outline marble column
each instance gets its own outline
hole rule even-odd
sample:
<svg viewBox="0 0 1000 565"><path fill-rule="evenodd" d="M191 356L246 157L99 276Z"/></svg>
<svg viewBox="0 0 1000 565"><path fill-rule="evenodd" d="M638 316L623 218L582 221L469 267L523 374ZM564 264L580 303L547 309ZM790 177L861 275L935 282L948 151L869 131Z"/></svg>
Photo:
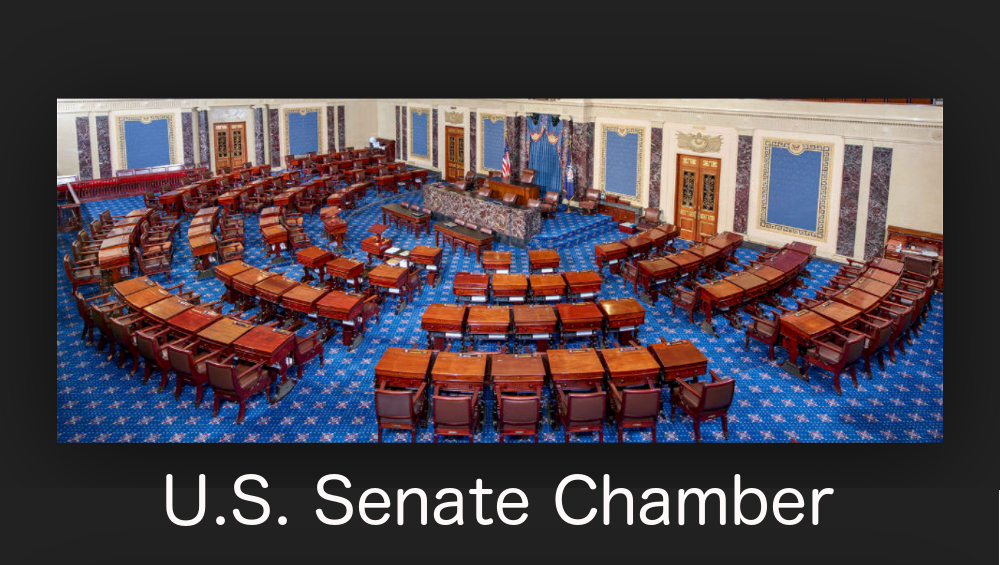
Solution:
<svg viewBox="0 0 1000 565"><path fill-rule="evenodd" d="M329 152L333 152L337 151L336 110L336 106L327 106L326 118L327 136L327 147Z"/></svg>
<svg viewBox="0 0 1000 565"><path fill-rule="evenodd" d="M476 172L478 171L477 152L477 113L474 111L470 111L470 122L469 135L470 145L468 155L469 153L469 170Z"/></svg>
<svg viewBox="0 0 1000 565"><path fill-rule="evenodd" d="M402 158L401 160L405 161L408 159L407 142L407 109L405 106L401 108L402 112L401 126L402 134Z"/></svg>
<svg viewBox="0 0 1000 565"><path fill-rule="evenodd" d="M438 167L438 111L435 107L432 111L432 166Z"/></svg>
<svg viewBox="0 0 1000 565"><path fill-rule="evenodd" d="M874 147L870 185L868 217L866 232L865 249L865 260L881 254L884 248L886 223L892 161L893 148L879 147Z"/></svg>
<svg viewBox="0 0 1000 565"><path fill-rule="evenodd" d="M193 119L192 111L183 111L181 114L183 152L183 160L184 166L189 168L194 166L194 142Z"/></svg>
<svg viewBox="0 0 1000 565"><path fill-rule="evenodd" d="M345 105L341 105L337 107L338 125L338 146L342 148L346 146L346 135L345 112Z"/></svg>
<svg viewBox="0 0 1000 565"><path fill-rule="evenodd" d="M734 232L746 234L747 232L752 156L753 135L740 135L738 139L735 194L734 225Z"/></svg>
<svg viewBox="0 0 1000 565"><path fill-rule="evenodd" d="M593 188L592 173L594 142L594 123L588 122L581 122L573 126L572 158L575 169L575 198L584 193L586 189Z"/></svg>
<svg viewBox="0 0 1000 565"><path fill-rule="evenodd" d="M837 254L848 257L853 257L857 223L858 205L862 165L863 145L845 145L845 153L843 170L837 245Z"/></svg>
<svg viewBox="0 0 1000 565"><path fill-rule="evenodd" d="M200 157L200 165L210 169L211 165L209 133L209 122L207 110L199 110L198 114Z"/></svg>
<svg viewBox="0 0 1000 565"><path fill-rule="evenodd" d="M648 203L648 208L659 208L660 204L660 190L662 159L662 150L663 132L662 128L656 127L651 127L650 145L651 149Z"/></svg>
<svg viewBox="0 0 1000 565"><path fill-rule="evenodd" d="M254 142L256 161L254 165L261 165L265 163L267 159L266 157L264 137L264 109L261 107L253 107L254 123Z"/></svg>
<svg viewBox="0 0 1000 565"><path fill-rule="evenodd" d="M396 154L397 160L401 159L402 152L401 133L401 113L400 106L396 105L395 108L395 130Z"/></svg>
<svg viewBox="0 0 1000 565"><path fill-rule="evenodd" d="M105 115L101 116L96 116L96 130L98 145L98 152L99 170L100 178L109 178L113 176L111 161L110 128L109 116Z"/></svg>
<svg viewBox="0 0 1000 565"><path fill-rule="evenodd" d="M274 169L283 167L283 162L280 155L279 124L279 109L275 108L268 108L269 137L269 143L270 163Z"/></svg>
<svg viewBox="0 0 1000 565"><path fill-rule="evenodd" d="M90 133L90 125L88 116L80 116L76 118L76 131L79 172L79 179L84 180L88 180L93 178L92 158L92 151Z"/></svg>

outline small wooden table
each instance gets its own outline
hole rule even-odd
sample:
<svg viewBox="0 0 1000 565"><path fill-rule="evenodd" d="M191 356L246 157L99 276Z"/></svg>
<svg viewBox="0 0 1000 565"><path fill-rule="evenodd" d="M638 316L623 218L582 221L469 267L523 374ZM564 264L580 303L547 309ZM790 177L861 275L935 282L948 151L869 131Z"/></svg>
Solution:
<svg viewBox="0 0 1000 565"><path fill-rule="evenodd" d="M333 330L328 320L337 320L342 329L342 344L352 350L357 346L364 329L362 313L365 298L362 294L344 292L339 290L332 290L316 302L317 317L323 332L324 341Z"/></svg>
<svg viewBox="0 0 1000 565"><path fill-rule="evenodd" d="M613 274L618 274L620 267L620 262L628 256L629 249L624 245L617 242L602 244L595 245L595 261L597 268L597 272L601 273L605 264L610 265L610 269Z"/></svg>
<svg viewBox="0 0 1000 565"><path fill-rule="evenodd" d="M647 259L652 246L652 241L639 235L636 235L621 241L621 243L628 248L627 256L630 258L639 257L643 259Z"/></svg>
<svg viewBox="0 0 1000 565"><path fill-rule="evenodd" d="M232 352L233 343L244 334L254 328L254 324L249 323L226 316L198 332L197 336L206 346L213 347L220 347L228 354Z"/></svg>
<svg viewBox="0 0 1000 565"><path fill-rule="evenodd" d="M436 350L444 350L447 339L463 339L464 324L468 313L468 308L464 305L457 305L436 303L428 306L421 317L421 327L427 334L428 348Z"/></svg>
<svg viewBox="0 0 1000 565"><path fill-rule="evenodd" d="M217 322L221 317L219 313L209 308L198 306L188 309L170 318L167 323L171 329L185 336L194 336L211 325Z"/></svg>
<svg viewBox="0 0 1000 565"><path fill-rule="evenodd" d="M852 307L866 313L876 309L880 304L879 298L866 292L852 288L847 288L833 295L832 299Z"/></svg>
<svg viewBox="0 0 1000 565"><path fill-rule="evenodd" d="M299 284L286 292L281 297L281 305L288 309L305 315L316 313L318 301L326 295L329 291L328 289L319 288L304 284Z"/></svg>
<svg viewBox="0 0 1000 565"><path fill-rule="evenodd" d="M810 310L802 310L797 312L784 315L780 317L780 332L784 340L783 345L789 355L788 359L783 363L782 368L790 374L806 381L810 380L797 363L799 355L799 347L807 345L835 328L837 324Z"/></svg>
<svg viewBox="0 0 1000 565"><path fill-rule="evenodd" d="M470 306L466 319L466 334L470 343L474 346L476 339L497 340L506 342L511 327L511 311L509 307L503 306Z"/></svg>
<svg viewBox="0 0 1000 565"><path fill-rule="evenodd" d="M131 293L125 296L125 302L133 312L137 312L142 311L145 307L158 301L175 296L158 285L141 290Z"/></svg>
<svg viewBox="0 0 1000 565"><path fill-rule="evenodd" d="M266 246L267 251L266 256L270 258L273 254L272 262L276 262L280 260L281 253L288 247L288 234L286 228L278 223L261 228L262 235Z"/></svg>
<svg viewBox="0 0 1000 565"><path fill-rule="evenodd" d="M732 326L738 328L740 324L738 316L733 307L741 303L745 295L745 290L739 286L725 279L719 279L698 285L698 292L703 308L705 318L701 324L701 328L704 332L717 337L717 333L712 322L713 311L717 309L724 315Z"/></svg>
<svg viewBox="0 0 1000 565"><path fill-rule="evenodd" d="M656 359L662 369L662 382L667 383L673 380L693 378L697 380L698 376L707 374L708 358L692 343L687 339L669 342L663 341L649 345L647 349Z"/></svg>
<svg viewBox="0 0 1000 565"><path fill-rule="evenodd" d="M378 389L388 386L415 389L429 380L431 364L433 360L433 351L427 350L389 347L377 363L374 369L374 388Z"/></svg>
<svg viewBox="0 0 1000 565"><path fill-rule="evenodd" d="M175 316L193 307L192 303L184 301L175 296L171 296L162 300L157 301L145 307L143 311L148 318L158 323L163 323Z"/></svg>
<svg viewBox="0 0 1000 565"><path fill-rule="evenodd" d="M359 292L365 263L345 257L338 257L328 261L325 265L326 272L331 278L331 283L335 280L339 280L346 284L353 284L355 292Z"/></svg>
<svg viewBox="0 0 1000 565"><path fill-rule="evenodd" d="M158 285L145 276L138 277L119 282L113 285L113 289L119 302L126 303L125 297L131 294L153 287L158 287Z"/></svg>
<svg viewBox="0 0 1000 565"><path fill-rule="evenodd" d="M560 256L555 250L547 249L541 250L528 250L529 270L529 275L536 272L545 273L552 273L556 271L560 264Z"/></svg>
<svg viewBox="0 0 1000 565"><path fill-rule="evenodd" d="M561 274L557 273L551 274L534 274L529 276L532 300L538 303L559 301L565 298L567 285L565 280Z"/></svg>
<svg viewBox="0 0 1000 565"><path fill-rule="evenodd" d="M546 305L517 305L511 307L513 318L515 340L530 340L535 342L537 351L542 352L547 351L550 341L558 335L558 317L554 307Z"/></svg>
<svg viewBox="0 0 1000 565"><path fill-rule="evenodd" d="M882 299L884 298L893 291L893 286L876 280L862 277L849 286L865 292Z"/></svg>
<svg viewBox="0 0 1000 565"><path fill-rule="evenodd" d="M409 257L410 261L416 265L423 265L426 271L427 281L430 286L437 286L437 276L440 271L440 267L443 256L443 249L438 247L433 247L421 245L417 245L411 251Z"/></svg>
<svg viewBox="0 0 1000 565"><path fill-rule="evenodd" d="M481 353L438 352L431 370L431 379L436 392L445 390L452 391L463 391L476 392L480 394L480 402L482 402L482 392L485 386L488 355Z"/></svg>
<svg viewBox="0 0 1000 565"><path fill-rule="evenodd" d="M460 272L455 275L453 282L453 292L457 304L459 301L478 302L483 303L487 302L488 296L490 279L489 275L482 273L476 273Z"/></svg>
<svg viewBox="0 0 1000 565"><path fill-rule="evenodd" d="M604 314L595 302L573 303L557 304L556 309L558 313L561 325L561 330L559 342L561 347L567 337L588 337L591 344L603 343L603 334Z"/></svg>
<svg viewBox="0 0 1000 565"><path fill-rule="evenodd" d="M296 341L294 333L267 325L256 325L233 342L235 352L237 356L255 363L263 363L272 367L277 365L283 384L287 379L288 356L292 353Z"/></svg>
<svg viewBox="0 0 1000 565"><path fill-rule="evenodd" d="M594 301L601 289L603 280L600 274L592 270L574 271L561 273L567 285L568 300L589 300Z"/></svg>
<svg viewBox="0 0 1000 565"><path fill-rule="evenodd" d="M323 274L322 267L333 258L331 251L317 246L310 246L296 252L296 261L303 266L304 275L299 282L307 282L315 279L312 273L312 269L320 269L320 277L322 280Z"/></svg>
<svg viewBox="0 0 1000 565"><path fill-rule="evenodd" d="M862 316L862 311L853 307L834 300L829 300L821 304L809 307L810 310L818 314L840 326L850 325Z"/></svg>
<svg viewBox="0 0 1000 565"><path fill-rule="evenodd" d="M654 258L656 259L642 260L638 261L638 276L636 281L633 285L633 293L638 294L637 285L641 283L645 292L649 297L651 303L656 304L661 288L670 282L676 279L679 271L679 266L668 258Z"/></svg>
<svg viewBox="0 0 1000 565"><path fill-rule="evenodd" d="M702 268L703 262L701 257L687 250L684 250L677 253L670 255L669 259L678 266L678 276L683 277L695 272Z"/></svg>
<svg viewBox="0 0 1000 565"><path fill-rule="evenodd" d="M411 296L412 291L407 282L408 269L401 267L396 267L383 264L377 266L368 273L368 278L371 285L379 289L384 289L385 293L383 297L389 294L398 295L400 300L395 313L399 313L406 305ZM407 300L402 300L402 292L407 291Z"/></svg>
<svg viewBox="0 0 1000 565"><path fill-rule="evenodd" d="M516 302L523 303L526 299L528 291L528 277L523 274L508 274L496 273L491 276L491 283L493 300L495 303L508 302Z"/></svg>
<svg viewBox="0 0 1000 565"><path fill-rule="evenodd" d="M231 303L235 302L235 292L233 288L233 278L238 275L254 267L241 260L236 260L215 266L214 271L216 278L222 282L226 290L222 297L225 302Z"/></svg>
<svg viewBox="0 0 1000 565"><path fill-rule="evenodd" d="M490 374L496 401L495 408L499 405L499 397L505 393L532 393L540 395L546 378L546 372L543 357L540 353L528 353L524 354L500 354L494 355L491 361Z"/></svg>
<svg viewBox="0 0 1000 565"><path fill-rule="evenodd" d="M635 338L639 327L644 323L645 309L639 301L633 298L625 298L621 299L601 300L598 305L603 315L608 334L617 334L619 342L623 346L628 344L631 340Z"/></svg>
<svg viewBox="0 0 1000 565"><path fill-rule="evenodd" d="M493 251L491 250L482 252L482 266L485 271L493 273L509 273L511 266L512 256L511 252L505 251Z"/></svg>
<svg viewBox="0 0 1000 565"><path fill-rule="evenodd" d="M617 387L632 387L646 385L650 388L657 388L659 383L660 365L654 357L646 348L639 346L628 346L611 349L600 349L599 354L606 369L606 377Z"/></svg>

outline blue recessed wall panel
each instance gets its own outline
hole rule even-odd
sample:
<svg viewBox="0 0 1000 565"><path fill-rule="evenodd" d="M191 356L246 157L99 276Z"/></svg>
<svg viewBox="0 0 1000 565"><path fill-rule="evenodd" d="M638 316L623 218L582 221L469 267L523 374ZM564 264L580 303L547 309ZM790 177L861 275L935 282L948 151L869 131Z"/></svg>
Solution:
<svg viewBox="0 0 1000 565"><path fill-rule="evenodd" d="M505 122L503 119L494 122L487 118L483 119L483 164L484 168L495 170L501 170L504 146Z"/></svg>
<svg viewBox="0 0 1000 565"><path fill-rule="evenodd" d="M628 133L622 136L616 131L606 131L604 142L604 187L605 191L632 197L637 197L639 157L638 153L640 142L638 133Z"/></svg>
<svg viewBox="0 0 1000 565"><path fill-rule="evenodd" d="M125 151L127 166L123 167L131 169L167 165L171 163L169 120L165 119L151 120L147 123L137 120L125 120L122 124L124 132Z"/></svg>
<svg viewBox="0 0 1000 565"><path fill-rule="evenodd" d="M313 111L302 113L292 111L287 114L287 120L289 153L293 155L301 155L319 151L319 131L318 112Z"/></svg>
<svg viewBox="0 0 1000 565"><path fill-rule="evenodd" d="M412 155L425 158L429 158L428 138L428 125L429 113L426 111L421 111L411 110L412 137L411 141L410 152Z"/></svg>
<svg viewBox="0 0 1000 565"><path fill-rule="evenodd" d="M822 154L817 151L805 151L797 155L793 154L787 148L775 147L771 149L770 162L770 170L766 219L768 223L795 228L814 233L817 229L817 216L820 200L820 184L822 169Z"/></svg>

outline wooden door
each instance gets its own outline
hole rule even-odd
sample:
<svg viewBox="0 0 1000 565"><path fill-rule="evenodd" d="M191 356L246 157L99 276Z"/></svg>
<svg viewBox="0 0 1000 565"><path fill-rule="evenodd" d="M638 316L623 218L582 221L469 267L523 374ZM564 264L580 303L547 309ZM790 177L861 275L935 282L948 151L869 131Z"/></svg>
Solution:
<svg viewBox="0 0 1000 565"><path fill-rule="evenodd" d="M244 121L237 123L214 123L214 136L216 167L217 171L223 167L239 168L246 162L246 126Z"/></svg>
<svg viewBox="0 0 1000 565"><path fill-rule="evenodd" d="M681 229L681 239L699 242L709 238L717 233L718 217L718 196L720 159L682 155L678 155L678 170L675 212L675 224Z"/></svg>
<svg viewBox="0 0 1000 565"><path fill-rule="evenodd" d="M446 149L445 180L448 182L454 182L462 179L464 175L465 152L464 151L464 128L447 126L445 131Z"/></svg>

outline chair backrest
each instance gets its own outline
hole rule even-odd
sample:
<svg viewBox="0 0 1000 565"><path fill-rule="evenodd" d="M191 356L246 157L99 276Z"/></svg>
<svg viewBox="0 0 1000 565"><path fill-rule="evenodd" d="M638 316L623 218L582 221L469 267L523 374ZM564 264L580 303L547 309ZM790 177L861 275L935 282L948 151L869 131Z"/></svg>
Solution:
<svg viewBox="0 0 1000 565"><path fill-rule="evenodd" d="M599 199L600 195L600 190L591 188L586 190L585 195L585 199L595 201Z"/></svg>
<svg viewBox="0 0 1000 565"><path fill-rule="evenodd" d="M718 382L706 383L703 385L702 394L701 411L714 411L728 408L732 401L735 388L735 380L730 378Z"/></svg>
<svg viewBox="0 0 1000 565"><path fill-rule="evenodd" d="M458 396L434 396L434 420L436 424L456 426L471 426L472 422L472 408L473 396L469 395L462 395Z"/></svg>
<svg viewBox="0 0 1000 565"><path fill-rule="evenodd" d="M518 197L517 194L511 193L504 193L503 200L504 204L511 204L516 203Z"/></svg>
<svg viewBox="0 0 1000 565"><path fill-rule="evenodd" d="M465 174L464 179L467 183L471 183L474 182L476 178L476 173L472 170L470 170Z"/></svg>
<svg viewBox="0 0 1000 565"><path fill-rule="evenodd" d="M845 343L844 352L846 362L850 363L860 359L864 351L865 337L859 334L850 334L851 338Z"/></svg>
<svg viewBox="0 0 1000 565"><path fill-rule="evenodd" d="M69 280L75 280L73 273L73 265L72 260L69 254L65 254L63 260L64 268L66 275Z"/></svg>
<svg viewBox="0 0 1000 565"><path fill-rule="evenodd" d="M156 359L159 354L159 346L155 337L141 330L137 330L134 334L136 339L136 345L141 354L148 359Z"/></svg>
<svg viewBox="0 0 1000 565"><path fill-rule="evenodd" d="M206 361L206 368L211 386L222 390L235 391L235 370L233 366L227 363L223 364L211 361Z"/></svg>
<svg viewBox="0 0 1000 565"><path fill-rule="evenodd" d="M392 419L412 418L412 391L404 390L386 390L382 389L375 392L376 412L378 418L394 418Z"/></svg>
<svg viewBox="0 0 1000 565"><path fill-rule="evenodd" d="M194 372L194 367L193 356L190 350L178 347L174 345L167 345L168 358L173 369L178 373L191 374Z"/></svg>
<svg viewBox="0 0 1000 565"><path fill-rule="evenodd" d="M110 323L111 331L114 338L118 343L125 344L130 343L130 333L127 325L115 318L111 318Z"/></svg>
<svg viewBox="0 0 1000 565"><path fill-rule="evenodd" d="M533 183L535 178L536 172L535 170L525 168L521 170L520 177L520 182L527 183Z"/></svg>
<svg viewBox="0 0 1000 565"><path fill-rule="evenodd" d="M582 422L601 421L605 418L606 394L603 390L598 392L582 393L567 393L567 402L568 418L570 422Z"/></svg>
<svg viewBox="0 0 1000 565"><path fill-rule="evenodd" d="M538 423L539 419L540 396L523 396L501 395L500 400L500 416L502 424L521 425L533 425Z"/></svg>
<svg viewBox="0 0 1000 565"><path fill-rule="evenodd" d="M659 223L660 214L660 210L657 208L645 208L644 213L644 218L643 218L646 223L653 223L651 224Z"/></svg>
<svg viewBox="0 0 1000 565"><path fill-rule="evenodd" d="M529 198L527 202L527 206L530 208L539 208L541 204L541 203L538 199L534 198Z"/></svg>
<svg viewBox="0 0 1000 565"><path fill-rule="evenodd" d="M104 210L99 214L99 218L102 223L112 223L112 218L111 214L109 210Z"/></svg>
<svg viewBox="0 0 1000 565"><path fill-rule="evenodd" d="M484 197L490 197L493 191L489 188L484 186L484 187L477 191L477 195Z"/></svg>
<svg viewBox="0 0 1000 565"><path fill-rule="evenodd" d="M553 191L546 192L545 199L546 203L557 205L559 202L561 196L559 191Z"/></svg>
<svg viewBox="0 0 1000 565"><path fill-rule="evenodd" d="M647 389L622 389L622 416L633 418L645 418L656 417L659 411L660 389L654 388Z"/></svg>

